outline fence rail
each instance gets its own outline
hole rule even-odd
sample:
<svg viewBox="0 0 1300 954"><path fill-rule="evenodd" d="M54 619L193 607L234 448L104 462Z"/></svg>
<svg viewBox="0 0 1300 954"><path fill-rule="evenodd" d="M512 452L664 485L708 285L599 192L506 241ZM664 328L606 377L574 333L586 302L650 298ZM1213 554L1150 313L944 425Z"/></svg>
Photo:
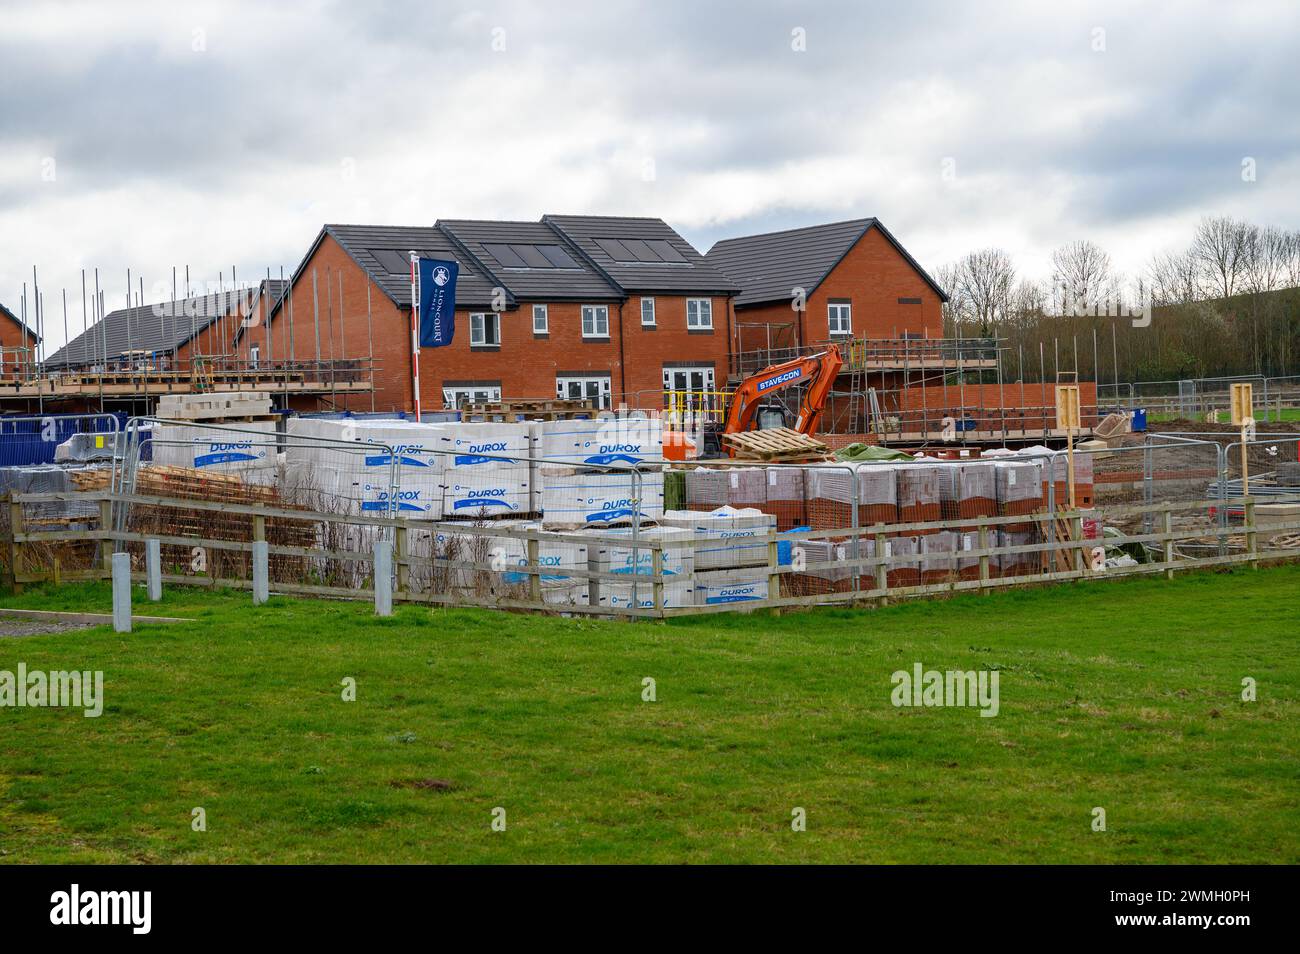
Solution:
<svg viewBox="0 0 1300 954"><path fill-rule="evenodd" d="M1300 550L1285 545L1300 533L1300 491L1286 496L1238 496L992 517L966 517L757 534L745 544L765 551L766 559L734 572L765 587L765 595L741 601L669 606L664 594L673 587L701 585L697 569L673 574L664 568L668 551L718 546L715 536L663 539L596 531L561 531L448 521L437 522L113 492L10 494L3 510L9 518L0 532L8 582L16 588L31 582L109 578L113 551L124 547L132 556L134 578L144 579L147 541L173 549L160 579L171 584L252 588L259 569L264 579L272 556L271 589L287 594L377 600L374 571L379 548L394 548L392 580L382 588L394 600L443 606L471 606L612 617L658 619L695 614L889 601L1027 585L1160 573L1300 558ZM210 510L242 524L247 533L237 538L152 532L115 522L113 513L128 509L160 512ZM589 600L559 601L545 587L556 578L556 568L541 559L543 547L617 547L631 552L631 574L599 570L582 562L562 568L569 586L590 593ZM47 530L28 523L27 508L53 503L79 503L84 525ZM890 542L955 529L962 535L952 550L899 552ZM310 528L311 544L277 542L273 529L291 523ZM1037 529L1032 543L1000 542L999 529L1029 523ZM593 598L598 588L609 585L632 591L621 605ZM1107 564L1107 551L1138 547L1146 560ZM801 560L811 542L833 545L833 560ZM802 592L809 580L821 580L830 572L842 581L827 592ZM185 562L187 553L232 555L221 567L205 557L199 570ZM470 540L470 552L436 546L439 534ZM917 582L891 583L892 570L917 568ZM508 542L518 557L504 563L493 543ZM1102 526L1124 523L1136 529L1100 536ZM1213 520L1175 521L1175 516L1213 514ZM325 533L323 527L351 527L349 534ZM330 562L349 565L349 570L321 571ZM1096 521L1098 537L1084 531L1088 521ZM794 558L782 562L782 545L790 548ZM1241 514L1237 525L1226 519L1228 510ZM1198 547L1217 550L1208 556L1195 555ZM937 560L940 569L919 571Z"/></svg>

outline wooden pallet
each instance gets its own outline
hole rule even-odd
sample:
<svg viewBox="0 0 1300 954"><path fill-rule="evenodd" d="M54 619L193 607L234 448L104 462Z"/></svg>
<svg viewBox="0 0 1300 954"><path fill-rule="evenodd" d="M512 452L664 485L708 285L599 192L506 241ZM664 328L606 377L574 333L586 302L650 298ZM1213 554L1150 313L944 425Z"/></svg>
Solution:
<svg viewBox="0 0 1300 954"><path fill-rule="evenodd" d="M822 442L789 428L775 428L723 435L721 439L725 445L734 449L738 458L771 461L796 461L826 458L829 446Z"/></svg>
<svg viewBox="0 0 1300 954"><path fill-rule="evenodd" d="M567 399L514 399L498 401L467 404L463 409L466 413L491 415L506 414L559 414L581 412L589 412L594 410L591 400Z"/></svg>

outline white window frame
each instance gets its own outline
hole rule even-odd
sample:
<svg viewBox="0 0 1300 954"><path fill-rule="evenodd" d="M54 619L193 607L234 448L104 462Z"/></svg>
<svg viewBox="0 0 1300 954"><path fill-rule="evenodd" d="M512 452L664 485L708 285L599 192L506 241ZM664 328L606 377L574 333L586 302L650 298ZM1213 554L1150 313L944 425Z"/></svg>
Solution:
<svg viewBox="0 0 1300 954"><path fill-rule="evenodd" d="M687 322L687 330L713 330L712 307L712 301L708 298L688 298L686 302ZM694 306L696 320L692 321L692 306ZM703 319L707 314L707 322Z"/></svg>
<svg viewBox="0 0 1300 954"><path fill-rule="evenodd" d="M641 323L642 327L657 327L656 306L654 297L641 297ZM647 304L649 307L649 320L647 320Z"/></svg>
<svg viewBox="0 0 1300 954"><path fill-rule="evenodd" d="M499 348L501 344L501 331L500 314L496 312L490 311L488 312L477 312L469 314L470 326L470 343L471 347ZM495 342L488 343L486 331L489 319L491 319L495 334Z"/></svg>
<svg viewBox="0 0 1300 954"><path fill-rule="evenodd" d="M460 406L460 397L466 398L464 403L476 403L476 395L483 395L481 399L486 402L501 401L501 386L453 386L442 388L444 409L457 410Z"/></svg>
<svg viewBox="0 0 1300 954"><path fill-rule="evenodd" d="M597 403L597 409L608 409L612 407L611 386L611 375L607 373L598 373L587 375L581 375L569 374L556 376L556 390L557 398L561 400L569 400L568 385L575 382L581 383L582 395L583 399L587 398L587 385L591 383L598 383L599 399Z"/></svg>
<svg viewBox="0 0 1300 954"><path fill-rule="evenodd" d="M581 305L582 338L599 339L609 338L609 309L607 305ZM590 313L591 319L591 331L588 330L588 317ZM603 331L600 330L603 321Z"/></svg>
<svg viewBox="0 0 1300 954"><path fill-rule="evenodd" d="M828 302L828 336L833 337L841 336L849 338L852 334L852 307L850 302ZM836 328L840 322L844 323L842 328Z"/></svg>
<svg viewBox="0 0 1300 954"><path fill-rule="evenodd" d="M549 323L548 306L545 304L534 304L532 307L532 329L534 334L549 334Z"/></svg>
<svg viewBox="0 0 1300 954"><path fill-rule="evenodd" d="M255 343L250 343L249 356L250 364L253 369L257 369L259 366L260 354L260 346Z"/></svg>

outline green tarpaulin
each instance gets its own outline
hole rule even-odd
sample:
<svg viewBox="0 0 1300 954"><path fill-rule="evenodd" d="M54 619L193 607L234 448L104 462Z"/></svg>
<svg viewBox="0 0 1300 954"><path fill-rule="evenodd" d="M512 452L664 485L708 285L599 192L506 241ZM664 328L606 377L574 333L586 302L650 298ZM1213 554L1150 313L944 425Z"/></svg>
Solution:
<svg viewBox="0 0 1300 954"><path fill-rule="evenodd" d="M913 461L913 456L897 450L879 446L860 443L853 443L835 452L836 459L857 462L888 461Z"/></svg>

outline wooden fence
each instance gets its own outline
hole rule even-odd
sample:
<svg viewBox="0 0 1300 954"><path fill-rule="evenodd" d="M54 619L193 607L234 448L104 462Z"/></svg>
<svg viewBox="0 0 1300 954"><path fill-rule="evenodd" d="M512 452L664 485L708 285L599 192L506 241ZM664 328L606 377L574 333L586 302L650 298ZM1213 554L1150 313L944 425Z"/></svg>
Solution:
<svg viewBox="0 0 1300 954"><path fill-rule="evenodd" d="M766 598L701 605L666 606L665 587L691 581L664 572L665 549L718 547L717 537L674 539L615 537L599 531L563 532L480 523L429 522L146 495L91 493L12 494L7 501L8 525L1 528L6 581L15 589L34 582L109 578L112 552L124 548L136 555L132 577L144 579L144 542L153 538L165 547L234 553L245 568L262 541L269 556L283 558L270 586L274 592L351 599L373 599L373 548L297 545L268 542L268 521L351 528L394 543L395 600L446 606L471 606L631 618L661 618L706 613L890 601L1084 579L1101 579L1214 567L1300 558L1300 513L1269 511L1281 517L1258 524L1255 498L1216 499L998 517L967 517L851 528L761 533L745 540L748 547L766 547L767 563L735 571L766 582ZM542 580L557 571L539 560L540 547L549 543L607 546L613 543L649 553L648 572L627 575L577 566L564 568L564 576L585 582L593 594L590 604L555 603L544 594ZM975 571L917 585L889 585L890 568L914 565L927 555L891 552L886 544L895 537L958 529L975 537L975 546L951 554ZM509 564L509 575L526 579L526 584L480 587L432 583L434 575L470 575L490 581L504 576L501 565L490 560L412 552L411 539L442 530L489 541L513 540L526 562ZM212 512L241 522L246 538L232 539L130 530L131 520L113 520L122 508L152 508L153 513ZM83 513L97 516L57 530L29 523L28 506L78 504ZM179 572L175 560L161 573L164 583L249 588L252 576ZM780 560L783 542L798 552L803 541L833 541L845 558L817 562ZM348 564L355 576L352 586L312 582L313 568L325 562ZM817 576L820 570L848 576L850 583L830 592L794 592L800 581ZM593 595L603 585L627 586L636 583L635 606L600 605ZM1153 561L1105 567L1105 550L1139 543ZM1120 521L1156 528L1150 531L1089 539L1084 521L1096 521L1097 528ZM1012 524L1037 527L1037 542L998 546L996 530ZM994 568L1019 554L1038 570L1001 576ZM1235 526L1204 519L1213 509L1227 506L1244 514ZM1182 547L1217 550L1209 556L1191 556ZM1300 492L1283 502L1300 503Z"/></svg>

